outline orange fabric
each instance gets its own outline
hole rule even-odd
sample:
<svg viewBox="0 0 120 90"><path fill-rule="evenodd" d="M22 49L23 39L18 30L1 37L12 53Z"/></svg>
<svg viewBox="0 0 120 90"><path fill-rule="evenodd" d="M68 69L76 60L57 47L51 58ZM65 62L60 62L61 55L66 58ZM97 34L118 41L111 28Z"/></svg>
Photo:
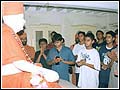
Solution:
<svg viewBox="0 0 120 90"><path fill-rule="evenodd" d="M23 7L23 3L19 2L3 2L2 5L2 14L3 16L7 15L11 15L22 14L24 9Z"/></svg>
<svg viewBox="0 0 120 90"><path fill-rule="evenodd" d="M18 44L15 39L12 35L12 31L13 32L7 25L3 24L2 27L3 31L2 29L2 65L8 64L14 61L21 60L26 60L24 53L21 48ZM30 85L31 73L25 72L20 72L22 73L18 73L13 75L2 76L2 88L32 88L31 83ZM49 83L47 82L49 88L54 88L61 87L56 83Z"/></svg>
<svg viewBox="0 0 120 90"><path fill-rule="evenodd" d="M26 72L22 72L17 74L12 75L2 76L2 88L32 88L31 83L30 85L31 74Z"/></svg>
<svg viewBox="0 0 120 90"><path fill-rule="evenodd" d="M4 24L2 26L3 31L2 32L2 64L4 65L5 64L12 63L14 61L21 60L25 60L26 59L24 54L21 48L12 35L11 35L13 31L12 32L11 28Z"/></svg>
<svg viewBox="0 0 120 90"><path fill-rule="evenodd" d="M25 46L24 47L27 53L33 61L35 53L34 47L27 45Z"/></svg>

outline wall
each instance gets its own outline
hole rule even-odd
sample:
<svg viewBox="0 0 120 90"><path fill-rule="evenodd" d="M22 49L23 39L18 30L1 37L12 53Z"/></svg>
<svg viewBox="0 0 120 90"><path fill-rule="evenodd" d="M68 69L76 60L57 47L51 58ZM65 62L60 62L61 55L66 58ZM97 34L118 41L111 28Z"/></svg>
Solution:
<svg viewBox="0 0 120 90"><path fill-rule="evenodd" d="M46 37L48 41L49 40L47 34L48 36L48 31L51 30L49 31L55 30L54 27L55 26L57 25L58 27L56 30L62 34L65 39L65 42L66 46L69 46L74 43L74 37L75 33L79 30L82 30L86 32L90 30L95 34L96 30L100 29L104 31L105 32L110 30L114 30L117 28L115 27L110 24L114 24L118 23L118 18L117 14L110 14L102 16L103 15L99 15L91 14L93 15L85 14L80 14L72 12L68 13L57 12L51 11L45 12L35 11L35 9L33 8L28 8L30 9L25 12L26 26L27 27L26 31L28 34L29 39L27 43L35 47L35 36L34 32L37 30L41 30L41 24L42 25L48 25L46 31L44 30L44 37ZM52 28L50 29L49 25L54 28ZM42 31L44 29L44 28L43 27Z"/></svg>

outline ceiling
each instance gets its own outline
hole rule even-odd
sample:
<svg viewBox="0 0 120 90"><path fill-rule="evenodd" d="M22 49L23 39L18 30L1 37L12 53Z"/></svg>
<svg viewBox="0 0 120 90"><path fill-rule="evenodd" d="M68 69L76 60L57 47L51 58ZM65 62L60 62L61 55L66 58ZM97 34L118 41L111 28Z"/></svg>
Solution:
<svg viewBox="0 0 120 90"><path fill-rule="evenodd" d="M40 11L43 12L41 11L49 12L47 11L51 12L49 11L54 12L59 12L70 13L74 12L75 13L84 13L91 14L102 15L106 15L112 13L113 13L117 14L118 12L118 7L119 3L118 5L119 2L115 1L96 1L98 2L92 1L39 1L35 2L35 1L33 2L24 2L25 9L26 11L30 8L35 8L36 11Z"/></svg>

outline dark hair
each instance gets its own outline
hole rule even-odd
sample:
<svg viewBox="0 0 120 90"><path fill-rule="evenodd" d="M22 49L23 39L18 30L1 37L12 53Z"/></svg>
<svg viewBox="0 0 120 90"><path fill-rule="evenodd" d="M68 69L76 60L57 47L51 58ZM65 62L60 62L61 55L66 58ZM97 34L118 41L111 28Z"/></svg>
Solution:
<svg viewBox="0 0 120 90"><path fill-rule="evenodd" d="M115 32L116 35L118 35L118 29L116 29Z"/></svg>
<svg viewBox="0 0 120 90"><path fill-rule="evenodd" d="M47 39L43 38L39 40L39 46L41 42L45 42L47 45Z"/></svg>
<svg viewBox="0 0 120 90"><path fill-rule="evenodd" d="M63 37L63 43L65 43L65 39Z"/></svg>
<svg viewBox="0 0 120 90"><path fill-rule="evenodd" d="M84 36L87 37L88 37L92 40L96 39L95 38L93 33L88 33Z"/></svg>
<svg viewBox="0 0 120 90"><path fill-rule="evenodd" d="M23 26L23 30L19 30L21 31L17 32L18 36L19 36L23 35L24 31L26 28L27 27Z"/></svg>
<svg viewBox="0 0 120 90"><path fill-rule="evenodd" d="M115 37L115 33L113 31L109 31L105 33L108 34L109 34L113 37Z"/></svg>
<svg viewBox="0 0 120 90"><path fill-rule="evenodd" d="M101 32L104 36L104 32L100 30L97 30L96 34L96 36L98 32Z"/></svg>
<svg viewBox="0 0 120 90"><path fill-rule="evenodd" d="M57 33L53 35L52 41L54 44L55 41L59 41L63 40L62 35Z"/></svg>
<svg viewBox="0 0 120 90"><path fill-rule="evenodd" d="M19 36L23 35L24 31L25 30L20 30L22 31L17 32L18 37Z"/></svg>
<svg viewBox="0 0 120 90"><path fill-rule="evenodd" d="M52 36L52 34L56 34L55 30L54 32L53 30L51 33Z"/></svg>
<svg viewBox="0 0 120 90"><path fill-rule="evenodd" d="M80 32L79 30L78 35L81 34L83 34L85 37L85 32L81 31Z"/></svg>

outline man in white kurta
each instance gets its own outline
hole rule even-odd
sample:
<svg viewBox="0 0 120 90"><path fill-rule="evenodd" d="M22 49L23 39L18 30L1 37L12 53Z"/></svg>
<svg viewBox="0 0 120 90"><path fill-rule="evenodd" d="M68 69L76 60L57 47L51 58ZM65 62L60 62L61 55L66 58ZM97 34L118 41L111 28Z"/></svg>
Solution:
<svg viewBox="0 0 120 90"><path fill-rule="evenodd" d="M100 59L98 51L95 49L93 48L88 50L86 49L81 49L78 55L78 57L76 61L77 62L84 59L86 60L86 64L87 63L94 65L94 69L84 65L80 66L80 72L78 84L78 87L83 88L97 88L99 84L99 77L100 63Z"/></svg>

